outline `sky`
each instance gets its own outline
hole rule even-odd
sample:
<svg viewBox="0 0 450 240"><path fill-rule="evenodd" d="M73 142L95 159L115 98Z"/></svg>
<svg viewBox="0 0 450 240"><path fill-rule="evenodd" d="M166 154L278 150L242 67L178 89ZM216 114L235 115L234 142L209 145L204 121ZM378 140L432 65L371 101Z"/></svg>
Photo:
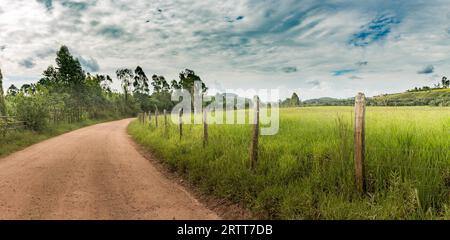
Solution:
<svg viewBox="0 0 450 240"><path fill-rule="evenodd" d="M367 96L404 91L417 86L434 85L445 75L450 75L450 4L448 0L365 0L318 0L314 1L292 0L146 0L0 0L0 67L3 73L5 89L11 84L19 86L25 83L36 82L49 65L55 65L55 52L62 45L68 46L87 72L115 75L115 69L142 67L148 76L156 74L165 76L167 80L177 79L179 72L187 68L195 71L210 88L210 93L241 89L279 89L282 98L289 96L294 90L303 99L326 97L346 98L355 96L359 92L364 92ZM118 89L120 85L116 80L114 87Z"/></svg>

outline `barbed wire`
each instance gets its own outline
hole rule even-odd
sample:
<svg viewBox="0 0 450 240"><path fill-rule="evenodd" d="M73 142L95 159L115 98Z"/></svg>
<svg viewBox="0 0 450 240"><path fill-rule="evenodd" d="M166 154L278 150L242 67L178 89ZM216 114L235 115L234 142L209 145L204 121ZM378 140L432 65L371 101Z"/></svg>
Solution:
<svg viewBox="0 0 450 240"><path fill-rule="evenodd" d="M417 166L402 164L396 164L398 163L393 164L389 164L371 163L366 163L368 168L374 168L378 167L391 168L395 169L396 168L412 169L419 170L439 170L441 171L450 170L450 165L436 166Z"/></svg>
<svg viewBox="0 0 450 240"><path fill-rule="evenodd" d="M438 148L421 148L423 149L416 148L410 149L412 148L407 148L393 147L389 148L371 147L367 147L366 149L366 153L372 151L377 151L392 152L403 153L408 152L406 153L412 152L410 153L419 152L431 152L446 153L450 154L450 148L446 149Z"/></svg>

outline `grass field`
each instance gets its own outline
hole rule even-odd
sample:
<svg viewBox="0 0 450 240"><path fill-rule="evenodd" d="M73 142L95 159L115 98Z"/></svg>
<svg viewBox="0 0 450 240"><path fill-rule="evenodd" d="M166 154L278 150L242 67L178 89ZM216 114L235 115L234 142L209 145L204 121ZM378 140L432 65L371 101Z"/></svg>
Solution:
<svg viewBox="0 0 450 240"><path fill-rule="evenodd" d="M84 120L84 121L73 123L62 123L55 126L50 127L40 132L37 132L29 130L23 130L11 131L5 136L0 135L0 158L14 152L22 149L31 145L47 139L70 131L87 126L103 122L108 120Z"/></svg>
<svg viewBox="0 0 450 240"><path fill-rule="evenodd" d="M209 143L204 150L202 146L202 125L184 125L184 138L180 142L177 126L171 123L166 134L161 117L159 128L155 128L155 123L143 125L137 121L131 123L128 130L136 141L151 151L173 170L178 172L205 192L239 203L260 218L287 219L429 219L450 218L450 108L426 107L367 107L366 132L366 173L368 180L368 193L363 195L355 191L354 178L353 145L353 107L315 107L311 108L282 109L280 113L280 132L274 136L260 136L260 158L257 168L254 172L249 169L249 153L251 125L209 125Z"/></svg>

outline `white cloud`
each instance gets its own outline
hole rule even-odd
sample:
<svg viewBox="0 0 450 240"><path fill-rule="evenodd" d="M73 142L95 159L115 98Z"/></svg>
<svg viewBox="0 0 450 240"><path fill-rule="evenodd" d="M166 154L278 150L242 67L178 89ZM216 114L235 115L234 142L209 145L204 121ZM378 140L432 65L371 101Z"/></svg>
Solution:
<svg viewBox="0 0 450 240"><path fill-rule="evenodd" d="M43 1L17 0L2 0L0 11L0 64L8 84L39 79L42 72L49 65L54 63L54 52L62 44L66 44L75 55L88 59L95 69L97 64L102 72L113 76L116 68L142 66L148 75L155 73L166 76L169 80L177 78L178 72L186 68L194 69L210 86L219 81L221 88L272 88L301 89L303 98L328 96L337 97L350 97L360 90L368 95L405 90L414 86L431 85L434 78L417 74L418 70L429 65L435 66L435 75L449 74L450 66L450 34L448 34L450 7L445 0L419 1L409 1L402 4L391 1L381 4L377 1L299 1L291 0L275 1L239 0L223 1L164 0L152 1L112 0L53 0L49 10ZM350 45L348 39L381 14L388 14L399 20L384 37L362 48ZM333 71L352 69L352 73L333 77ZM33 68L24 68L24 59L32 60ZM357 62L368 62L361 66ZM293 92L287 91L286 96Z"/></svg>

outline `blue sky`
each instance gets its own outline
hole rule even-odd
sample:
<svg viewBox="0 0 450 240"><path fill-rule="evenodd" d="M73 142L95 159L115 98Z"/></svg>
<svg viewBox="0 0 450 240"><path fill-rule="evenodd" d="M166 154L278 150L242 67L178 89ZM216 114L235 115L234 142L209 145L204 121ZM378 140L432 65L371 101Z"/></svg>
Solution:
<svg viewBox="0 0 450 240"><path fill-rule="evenodd" d="M327 96L336 97L352 97L360 90L370 96L385 93L403 91L414 86L433 85L444 75L450 75L450 3L445 0L363 1L321 0L311 1L277 0L215 1L170 0L153 1L119 0L2 0L0 4L0 66L5 77L6 87L13 83L17 85L38 80L44 69L54 62L55 51L62 44L67 45L87 71L113 75L117 68L142 66L148 75L156 73L173 80L182 69L187 68L195 70L210 87L212 92L229 89L274 88L280 89L283 98L295 91L304 99Z"/></svg>

